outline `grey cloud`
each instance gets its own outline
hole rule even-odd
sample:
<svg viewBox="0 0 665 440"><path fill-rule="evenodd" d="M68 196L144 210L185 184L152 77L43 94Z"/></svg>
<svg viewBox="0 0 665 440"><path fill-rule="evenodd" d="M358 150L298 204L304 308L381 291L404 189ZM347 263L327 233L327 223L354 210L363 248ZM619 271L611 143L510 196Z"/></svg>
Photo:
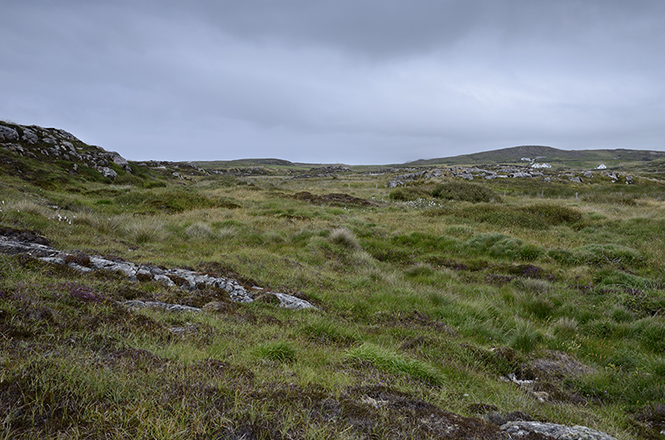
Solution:
<svg viewBox="0 0 665 440"><path fill-rule="evenodd" d="M288 159L339 162L393 162L529 143L548 144L564 148L606 147L662 148L664 131L660 116L665 108L664 66L660 52L665 43L665 1L563 1L527 0L495 1L427 0L412 2L388 0L322 2L250 0L242 2L195 1L184 3L171 0L97 2L36 0L13 3L4 9L0 21L0 118L65 128L90 142L118 151L131 158L159 158L183 160L275 156Z"/></svg>

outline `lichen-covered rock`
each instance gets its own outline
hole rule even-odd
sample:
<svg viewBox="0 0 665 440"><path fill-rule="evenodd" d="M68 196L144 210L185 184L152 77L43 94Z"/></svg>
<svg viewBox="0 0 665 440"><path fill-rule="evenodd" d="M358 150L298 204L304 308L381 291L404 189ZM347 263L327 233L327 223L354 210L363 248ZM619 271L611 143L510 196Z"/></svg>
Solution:
<svg viewBox="0 0 665 440"><path fill-rule="evenodd" d="M98 170L103 176L108 178L114 181L117 177L117 173L112 169L107 167L100 167Z"/></svg>
<svg viewBox="0 0 665 440"><path fill-rule="evenodd" d="M123 168L123 170L128 171L126 172L131 172L131 169L127 160L118 153L116 152L109 152L109 156L112 161L117 165Z"/></svg>
<svg viewBox="0 0 665 440"><path fill-rule="evenodd" d="M39 138L39 137L35 132L28 128L23 129L23 134L22 139L29 143L34 144L38 142Z"/></svg>
<svg viewBox="0 0 665 440"><path fill-rule="evenodd" d="M168 311L175 312L199 312L202 310L200 308L188 306L177 304L173 304L156 301L149 301L131 300L129 301L125 301L123 304L131 308L160 308Z"/></svg>
<svg viewBox="0 0 665 440"><path fill-rule="evenodd" d="M15 129L8 127L0 125L0 142L8 142L15 141L19 140L19 136L17 131Z"/></svg>
<svg viewBox="0 0 665 440"><path fill-rule="evenodd" d="M79 255L74 260L67 254L57 250L45 244L38 244L39 238L22 240L21 232L5 228L0 230L0 253L13 254L27 254L51 264L66 264L73 269L83 272L98 270L121 273L132 281L140 281L144 282L155 281L161 282L172 287L177 285L174 280L182 280L181 288L194 291L207 287L214 287L226 291L234 302L245 303L255 301L252 292L236 281L231 279L204 274L182 268L166 269L151 265L139 265L119 259L111 259L98 256ZM274 296L281 307L292 309L315 308L308 301L286 294L266 291L265 295Z"/></svg>
<svg viewBox="0 0 665 440"><path fill-rule="evenodd" d="M525 437L533 433L548 436L554 439L561 440L617 440L603 432L593 430L587 427L579 426L570 427L558 424L533 421L511 421L501 426L501 430L509 434L514 438Z"/></svg>

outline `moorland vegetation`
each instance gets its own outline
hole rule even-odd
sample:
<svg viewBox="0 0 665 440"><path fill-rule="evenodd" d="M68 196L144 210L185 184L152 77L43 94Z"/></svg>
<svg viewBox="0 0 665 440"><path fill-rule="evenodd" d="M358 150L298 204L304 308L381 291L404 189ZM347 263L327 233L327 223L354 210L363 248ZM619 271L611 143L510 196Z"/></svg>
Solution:
<svg viewBox="0 0 665 440"><path fill-rule="evenodd" d="M590 427L619 439L660 438L665 425L665 168L631 163L631 184L612 180L596 170L580 184L553 174L543 177L465 181L446 169L438 177L388 189L387 180L404 170L375 171L357 168L323 177L293 178L298 166L258 163L267 173L249 176L210 172L205 166L156 162L105 163L117 176L102 175L97 164L45 154L46 147L16 139L0 148L0 228L3 235L40 237L70 255L99 255L171 268L180 267L231 278L248 287L291 294L309 300L316 309L289 310L270 300L239 304L231 302L222 291L186 289L153 281L132 281L121 274L97 271L88 273L21 254L0 254L0 438L131 438L135 439L274 438L500 438L499 421L526 419ZM220 304L198 313L126 308L122 302L139 299L201 307L202 296ZM91 147L70 139L73 149ZM625 172L618 163L611 172Z"/></svg>

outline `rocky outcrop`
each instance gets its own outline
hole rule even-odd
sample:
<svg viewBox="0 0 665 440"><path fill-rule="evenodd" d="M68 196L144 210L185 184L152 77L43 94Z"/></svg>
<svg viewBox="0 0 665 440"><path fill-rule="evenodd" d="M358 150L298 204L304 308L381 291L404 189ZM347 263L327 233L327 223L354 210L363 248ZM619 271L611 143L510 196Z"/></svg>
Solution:
<svg viewBox="0 0 665 440"><path fill-rule="evenodd" d="M602 432L593 430L587 427L579 426L570 427L558 424L533 421L513 421L501 426L501 430L511 435L511 438L532 438L530 436L534 434L540 434L552 439L563 440L616 440L616 439Z"/></svg>
<svg viewBox="0 0 665 440"><path fill-rule="evenodd" d="M338 173L350 172L352 171L349 167L337 165L332 166L315 167L301 174L299 174L293 177L294 179L303 178L331 177L334 177L338 175Z"/></svg>
<svg viewBox="0 0 665 440"><path fill-rule="evenodd" d="M0 142L9 142L18 141L19 137L18 132L14 129L13 128L2 125L0 125Z"/></svg>
<svg viewBox="0 0 665 440"><path fill-rule="evenodd" d="M83 165L96 170L109 180L115 180L119 173L112 168L112 164L120 168L116 168L128 173L132 172L129 162L117 152L110 152L98 147L87 145L70 133L60 129L18 125L0 121L0 147L20 156L49 161L68 161L74 164L69 168L74 172L78 172Z"/></svg>
<svg viewBox="0 0 665 440"><path fill-rule="evenodd" d="M23 235L22 241L20 231L5 229L0 231L0 253L11 254L26 254L51 264L66 265L81 272L89 272L101 270L123 274L132 281L139 282L153 281L160 282L169 287L178 287L193 291L206 287L213 287L221 289L227 292L234 302L245 303L254 301L253 288L247 288L235 280L196 272L188 269L176 268L171 269L150 265L133 263L117 258L108 258L103 256L78 254L73 255L54 249L44 239L33 234L37 238L33 240L30 235ZM275 296L279 301L281 307L295 309L314 308L312 304L307 301L288 294L273 292L257 288L263 294Z"/></svg>
<svg viewBox="0 0 665 440"><path fill-rule="evenodd" d="M440 177L443 175L443 171L439 169L434 169L432 170L425 170L417 172L410 173L397 176L389 180L388 185L389 188L393 188L404 185L408 182L419 180L425 180Z"/></svg>

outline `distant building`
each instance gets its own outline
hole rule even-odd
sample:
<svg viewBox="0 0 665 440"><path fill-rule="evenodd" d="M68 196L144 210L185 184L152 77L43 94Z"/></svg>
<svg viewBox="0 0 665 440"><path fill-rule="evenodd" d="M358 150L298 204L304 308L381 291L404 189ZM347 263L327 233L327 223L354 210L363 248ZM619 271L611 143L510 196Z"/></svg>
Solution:
<svg viewBox="0 0 665 440"><path fill-rule="evenodd" d="M552 166L550 164L546 163L536 163L532 165L531 168L552 168Z"/></svg>
<svg viewBox="0 0 665 440"><path fill-rule="evenodd" d="M527 162L531 162L531 159L527 157L523 157L519 160Z"/></svg>
<svg viewBox="0 0 665 440"><path fill-rule="evenodd" d="M596 169L605 169L608 167L604 164L600 164Z"/></svg>

